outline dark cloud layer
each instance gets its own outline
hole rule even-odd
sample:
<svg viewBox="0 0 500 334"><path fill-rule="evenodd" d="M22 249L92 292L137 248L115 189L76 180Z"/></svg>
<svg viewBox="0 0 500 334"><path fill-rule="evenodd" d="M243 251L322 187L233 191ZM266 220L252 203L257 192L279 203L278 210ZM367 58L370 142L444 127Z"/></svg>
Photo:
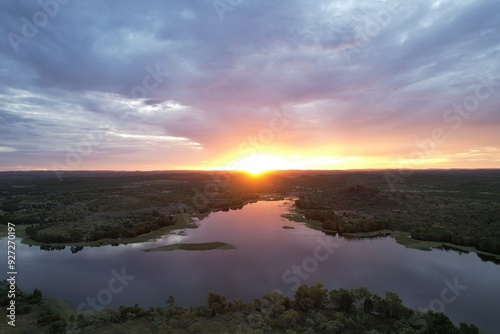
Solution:
<svg viewBox="0 0 500 334"><path fill-rule="evenodd" d="M341 168L331 161L365 161L365 167L397 167L399 161L416 149L416 142L429 139L435 127L444 129L448 138L425 162L425 167L499 167L500 83L499 77L500 35L500 2L496 1L373 1L361 3L357 1L224 1L72 1L68 0L16 1L0 2L0 170L68 168L157 169L222 166L229 157L237 158L241 145L268 128L276 110L285 110L295 115L283 131L276 132L262 150L277 154L277 147L288 157L299 156L326 162L312 167ZM479 92L489 93L469 115L446 112L455 105L471 102L467 97L475 96L478 85L483 85ZM491 80L487 88L480 80Z"/></svg>

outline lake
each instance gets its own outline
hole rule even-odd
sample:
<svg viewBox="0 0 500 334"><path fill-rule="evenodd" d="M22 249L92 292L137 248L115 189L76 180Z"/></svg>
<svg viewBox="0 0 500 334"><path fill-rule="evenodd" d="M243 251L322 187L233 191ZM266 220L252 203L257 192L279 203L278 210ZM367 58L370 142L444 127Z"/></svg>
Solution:
<svg viewBox="0 0 500 334"><path fill-rule="evenodd" d="M500 319L497 315L500 308L500 266L490 262L484 262L476 255L443 250L423 251L407 249L389 237L372 239L349 239L333 236L308 228L302 223L292 222L280 217L290 209L291 201L263 201L247 205L241 210L213 213L198 223L200 227L145 243L115 246L87 247L73 254L68 246L63 250L47 251L21 244L17 238L17 251L18 287L30 292L35 288L40 289L44 295L66 301L76 309L89 310L122 305L164 306L169 294L175 296L176 306L205 305L209 290L216 291L230 299L241 298L247 303L271 290L279 290L291 297L297 284L313 284L320 282L328 289L364 287L382 296L388 291L396 292L407 306L415 309L426 308L440 309L456 323L463 321L476 324L483 330L494 333L500 330ZM206 242L219 241L233 244L238 248L231 250L144 252L144 249L176 243ZM0 249L7 249L7 238L1 238ZM286 225L295 229L282 229Z"/></svg>

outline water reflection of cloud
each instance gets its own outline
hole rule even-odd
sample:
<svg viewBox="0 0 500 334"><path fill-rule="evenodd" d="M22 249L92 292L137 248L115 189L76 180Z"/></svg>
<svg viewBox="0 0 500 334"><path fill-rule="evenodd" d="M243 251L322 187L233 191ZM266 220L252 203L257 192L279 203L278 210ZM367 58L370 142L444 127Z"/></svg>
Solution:
<svg viewBox="0 0 500 334"><path fill-rule="evenodd" d="M184 242L187 238L188 239L187 235L181 234L171 234L164 236L160 239L153 242L148 243L146 247L144 243L140 244L138 244L140 248L149 248L154 247L173 244Z"/></svg>

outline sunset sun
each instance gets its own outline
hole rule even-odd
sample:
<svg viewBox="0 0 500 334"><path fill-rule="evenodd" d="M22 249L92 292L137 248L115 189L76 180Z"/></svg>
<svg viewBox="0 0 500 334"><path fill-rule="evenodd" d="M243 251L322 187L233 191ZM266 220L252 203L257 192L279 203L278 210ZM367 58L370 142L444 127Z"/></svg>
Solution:
<svg viewBox="0 0 500 334"><path fill-rule="evenodd" d="M285 161L281 158L275 155L271 154L253 154L244 157L240 159L235 162L235 169L245 172L252 175L257 176L273 170L287 169Z"/></svg>

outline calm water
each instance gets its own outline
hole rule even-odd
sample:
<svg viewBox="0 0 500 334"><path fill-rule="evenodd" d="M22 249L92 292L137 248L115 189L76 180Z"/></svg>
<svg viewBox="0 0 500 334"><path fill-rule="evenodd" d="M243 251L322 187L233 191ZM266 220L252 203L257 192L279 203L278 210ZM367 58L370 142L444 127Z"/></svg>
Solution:
<svg viewBox="0 0 500 334"><path fill-rule="evenodd" d="M461 254L451 251L435 250L428 252L406 249L390 238L366 239L354 241L326 235L306 227L301 223L290 222L280 216L288 211L289 201L259 202L245 206L242 210L214 213L200 222L200 228L186 230L186 235L170 235L153 242L117 246L87 247L74 255L68 248L57 251L43 251L38 247L24 246L17 241L18 287L30 291L37 287L47 296L65 300L75 308L90 309L87 298L94 298L97 306L114 306L139 304L144 307L165 305L168 295L175 295L176 305L205 305L209 290L217 291L230 299L241 298L247 303L271 290L279 290L292 297L296 283L314 284L320 281L328 289L365 287L382 296L388 291L397 292L406 305L415 309L445 306L444 312L456 323L462 321L475 323L482 329L492 333L500 331L500 318L497 313L500 308L500 265L482 261L474 254ZM238 246L235 250L143 252L143 249L181 242L205 242L222 241ZM447 288L445 280L453 284L455 280L462 287L457 297L451 290L445 293L445 299L454 301L447 304L440 301L443 289ZM124 271L127 276L121 282L113 278ZM7 241L4 237L0 242L3 255L7 246ZM282 229L284 225L296 227L292 230Z"/></svg>

